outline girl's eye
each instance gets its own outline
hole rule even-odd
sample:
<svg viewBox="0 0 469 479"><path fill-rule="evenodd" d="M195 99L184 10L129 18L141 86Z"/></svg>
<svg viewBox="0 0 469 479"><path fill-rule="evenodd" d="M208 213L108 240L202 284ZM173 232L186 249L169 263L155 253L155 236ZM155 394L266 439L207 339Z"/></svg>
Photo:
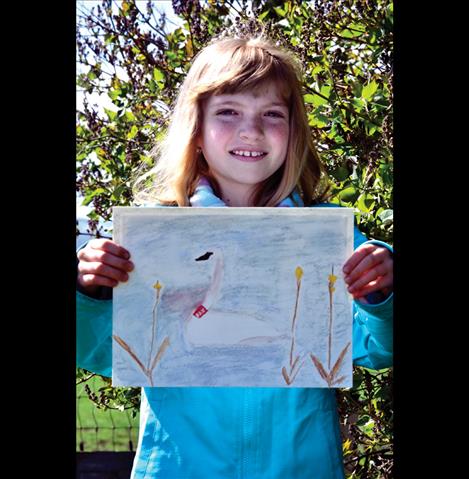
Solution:
<svg viewBox="0 0 469 479"><path fill-rule="evenodd" d="M284 114L282 112L276 111L269 111L265 114L267 115L276 118L284 118Z"/></svg>
<svg viewBox="0 0 469 479"><path fill-rule="evenodd" d="M226 115L231 116L236 114L237 113L233 110L227 109L225 110L221 110L216 113L218 115Z"/></svg>
<svg viewBox="0 0 469 479"><path fill-rule="evenodd" d="M220 110L216 112L217 117L218 116L237 116L238 114L239 113L235 110L231 109L223 109L225 110ZM285 118L285 116L283 112L277 111L269 111L265 113L265 117L266 116L273 118Z"/></svg>

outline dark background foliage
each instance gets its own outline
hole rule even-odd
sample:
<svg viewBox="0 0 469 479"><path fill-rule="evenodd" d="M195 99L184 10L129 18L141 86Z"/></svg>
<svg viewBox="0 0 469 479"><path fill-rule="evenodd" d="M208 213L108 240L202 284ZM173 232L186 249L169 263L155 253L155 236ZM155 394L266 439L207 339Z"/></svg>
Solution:
<svg viewBox="0 0 469 479"><path fill-rule="evenodd" d="M194 56L212 37L223 31L257 31L261 24L276 41L294 50L301 60L304 72L304 98L313 137L330 176L334 202L353 208L359 227L367 236L392 243L393 223L393 117L392 102L393 4L390 0L282 1L273 0L233 1L172 1L173 10L184 22L169 33L167 18L155 11L155 2L145 2L104 0L89 12L78 7L77 38L77 88L85 93L83 106L77 113L77 190L84 198L83 204L93 207L89 217L88 234L109 235L100 224L111 217L111 206L131 204L132 198L131 184L136 175L151 165L149 151L165 130L174 99ZM373 371L354 367L354 389L337 391L342 427L345 466L348 478L392 478L393 452L392 370ZM137 414L140 390L133 388L110 388L110 380L104 379L107 385L98 391L89 391L89 397L100 408L129 408ZM102 110L89 100L91 94L106 94L114 106ZM86 381L87 371L77 369L77 381Z"/></svg>

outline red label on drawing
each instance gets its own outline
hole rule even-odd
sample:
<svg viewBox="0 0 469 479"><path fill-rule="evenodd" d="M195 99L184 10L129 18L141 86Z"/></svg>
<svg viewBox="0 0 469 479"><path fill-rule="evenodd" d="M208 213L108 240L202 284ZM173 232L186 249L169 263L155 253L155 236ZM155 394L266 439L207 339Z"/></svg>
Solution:
<svg viewBox="0 0 469 479"><path fill-rule="evenodd" d="M200 305L194 310L193 315L194 317L200 318L205 315L208 311L203 305Z"/></svg>

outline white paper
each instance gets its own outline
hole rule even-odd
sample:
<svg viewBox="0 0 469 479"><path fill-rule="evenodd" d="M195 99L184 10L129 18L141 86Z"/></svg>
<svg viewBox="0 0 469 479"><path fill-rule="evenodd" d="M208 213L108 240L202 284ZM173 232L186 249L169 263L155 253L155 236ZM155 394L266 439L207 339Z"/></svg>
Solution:
<svg viewBox="0 0 469 479"><path fill-rule="evenodd" d="M150 208L116 207L114 211L114 240L130 251L135 268L130 274L129 281L114 288L113 301L113 385L138 386L345 387L352 387L352 297L347 293L341 268L353 252L353 210L348 208L177 208Z"/></svg>

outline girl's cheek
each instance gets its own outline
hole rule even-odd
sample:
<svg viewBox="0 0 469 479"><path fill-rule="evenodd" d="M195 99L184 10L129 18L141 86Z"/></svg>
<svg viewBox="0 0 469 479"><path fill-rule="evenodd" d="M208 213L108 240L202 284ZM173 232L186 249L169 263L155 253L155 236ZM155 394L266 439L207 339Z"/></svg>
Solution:
<svg viewBox="0 0 469 479"><path fill-rule="evenodd" d="M265 131L272 137L279 141L284 141L288 140L289 132L289 126L284 124L278 124L276 125L269 125L267 126Z"/></svg>
<svg viewBox="0 0 469 479"><path fill-rule="evenodd" d="M232 132L236 130L236 126L234 122L230 121L218 121L213 125L213 129L217 134L222 135L228 135L232 133Z"/></svg>

